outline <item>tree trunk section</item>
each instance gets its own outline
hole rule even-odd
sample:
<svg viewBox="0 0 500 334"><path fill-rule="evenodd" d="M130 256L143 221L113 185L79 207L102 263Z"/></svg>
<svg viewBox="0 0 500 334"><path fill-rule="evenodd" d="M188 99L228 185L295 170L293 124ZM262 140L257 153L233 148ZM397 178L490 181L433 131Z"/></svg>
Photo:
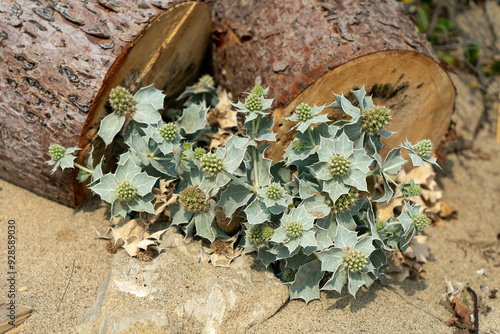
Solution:
<svg viewBox="0 0 500 334"><path fill-rule="evenodd" d="M327 105L334 101L333 93L346 95L351 101L355 101L350 91L364 86L368 94L373 96L374 104L384 104L392 110L393 120L387 130L396 131L396 135L385 141L383 153L407 139L414 142L427 137L437 145L448 129L454 105L455 90L448 76L438 63L425 39L395 1L361 0L357 1L343 0L330 1L272 0L263 2L256 0L216 0L212 10L212 17L215 26L213 55L216 81L224 85L237 98L244 99L242 92L247 91L256 83L271 87L269 97L275 98L274 125L278 140L267 152L275 160L280 159L295 133L288 130L295 124L284 119L292 114L297 105L303 102L312 105ZM329 110L330 119L337 119L341 116L339 112Z"/></svg>
<svg viewBox="0 0 500 334"><path fill-rule="evenodd" d="M97 137L99 123L109 112L105 107L110 90L121 84L134 92L141 87L154 83L157 89L164 89L167 96L175 96L195 79L210 39L211 24L208 5L198 2L160 0L142 1L128 0L48 1L17 0L13 2L0 4L0 177L50 199L71 206L79 204L89 192L84 185L75 180L76 172L65 170L50 174L48 147L55 142L67 147L81 147L78 162L84 165L92 144L98 156L104 154L104 144Z"/></svg>

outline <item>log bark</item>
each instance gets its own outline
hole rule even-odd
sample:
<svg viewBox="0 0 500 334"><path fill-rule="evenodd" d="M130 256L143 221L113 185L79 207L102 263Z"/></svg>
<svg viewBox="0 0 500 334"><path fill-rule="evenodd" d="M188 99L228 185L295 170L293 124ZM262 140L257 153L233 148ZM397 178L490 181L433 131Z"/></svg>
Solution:
<svg viewBox="0 0 500 334"><path fill-rule="evenodd" d="M131 0L49 1L17 0L0 4L0 177L43 196L70 206L78 205L87 195L86 187L75 180L75 173L67 171L50 174L48 147L55 142L67 147L77 146L81 148L78 160L83 165L91 145L96 145L97 156L104 154L104 146L97 138L99 122L108 112L105 107L110 90L120 84L134 91L153 82L156 88L165 90L166 96L175 96L195 79L210 40L211 25L209 10L206 4L198 2L160 0L140 1Z"/></svg>
<svg viewBox="0 0 500 334"><path fill-rule="evenodd" d="M338 0L334 1L272 0L263 2L256 0L216 0L212 10L212 18L215 26L213 55L216 80L232 92L235 98L245 99L241 92L248 91L256 82L270 87L270 97L275 98L275 122L273 130L278 132L278 143L272 145L267 154L275 160L280 159L286 147L292 139L294 132L288 132L294 124L283 119L293 113L296 106L303 102L313 105L329 104L334 101L333 93L351 96L350 91L363 86L376 104L384 104L393 111L393 120L387 130L399 132L385 142L385 152L407 139L414 142L427 137L437 144L448 129L454 105L455 90L447 74L436 61L429 44L406 15L402 11L398 3L392 0ZM329 116L333 119L341 117L338 111L330 111Z"/></svg>

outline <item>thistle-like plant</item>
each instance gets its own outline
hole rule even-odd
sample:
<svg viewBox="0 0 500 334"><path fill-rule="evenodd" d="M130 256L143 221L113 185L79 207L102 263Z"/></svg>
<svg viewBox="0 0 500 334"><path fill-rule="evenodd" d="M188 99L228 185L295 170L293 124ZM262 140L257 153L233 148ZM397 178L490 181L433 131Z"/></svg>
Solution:
<svg viewBox="0 0 500 334"><path fill-rule="evenodd" d="M112 206L112 216L129 215L132 211L152 213L152 187L158 187L159 179L176 180L178 201L167 208L173 224L181 226L187 237L199 236L211 242L228 236L217 225L215 207L225 219L242 222L242 244L246 252L256 252L256 257L266 266L272 265L280 278L289 286L290 296L308 301L319 298L320 289L342 291L344 285L353 296L362 285L369 287L383 272L387 265L385 251L405 250L413 238L429 224L429 219L410 199L422 190L412 181L406 184L397 184L392 177L410 161L415 166L437 162L430 155L433 145L426 139L414 145L408 142L392 150L383 158L379 153L383 145L380 137L390 137L393 133L384 129L392 118L389 108L375 105L363 89L352 91L360 107L355 106L344 96L335 95L335 101L327 107L339 109L350 118L333 122L329 120L321 107L299 104L289 121L296 122L293 128L297 130L294 139L285 150L284 159L273 163L265 154L277 135L271 131L274 121L271 108L273 100L266 98L270 89L257 85L248 92L244 100L232 105L246 118L240 134L229 137L224 146L210 151L203 147L202 136L208 132L206 118L209 100L213 103L214 85L206 76L180 96L188 98L182 117L174 122L164 122L158 111L163 105L163 94L150 86L142 89L131 98L120 89L114 94L122 97L110 103L115 111L102 121L99 134L108 145L118 136L123 136L119 143L122 149L115 172L102 175L102 160L93 168L92 153L86 167L74 164L73 150L56 146L50 147L51 163L63 168L76 167L81 169L79 177L82 181L91 176L89 187ZM404 209L399 216L384 220L377 219L372 202L390 201L397 188L405 198ZM367 183L370 178L381 180L384 191L381 196L369 194ZM114 105L122 100L135 107L133 112L118 112ZM401 149L409 151L410 159L403 159Z"/></svg>

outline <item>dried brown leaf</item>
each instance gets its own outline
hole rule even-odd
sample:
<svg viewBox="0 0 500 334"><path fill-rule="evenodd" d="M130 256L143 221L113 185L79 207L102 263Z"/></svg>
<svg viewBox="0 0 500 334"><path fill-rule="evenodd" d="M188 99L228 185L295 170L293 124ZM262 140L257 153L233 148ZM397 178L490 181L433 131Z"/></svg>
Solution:
<svg viewBox="0 0 500 334"><path fill-rule="evenodd" d="M206 254L210 255L209 262L213 262L212 263L214 267L228 267L233 259L241 255L242 251L241 247L234 248L234 244L237 240L238 234L235 235L235 236L228 238L216 240L208 247L203 246L203 250L204 250ZM202 253L202 259L205 257Z"/></svg>

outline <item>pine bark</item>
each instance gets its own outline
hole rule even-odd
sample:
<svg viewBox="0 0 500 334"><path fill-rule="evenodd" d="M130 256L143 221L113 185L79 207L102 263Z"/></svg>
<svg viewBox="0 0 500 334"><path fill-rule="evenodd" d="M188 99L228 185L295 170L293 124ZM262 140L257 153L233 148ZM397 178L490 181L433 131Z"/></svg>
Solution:
<svg viewBox="0 0 500 334"><path fill-rule="evenodd" d="M92 144L96 146L97 155L104 154L104 147L97 137L99 122L109 112L105 106L110 90L119 84L133 90L154 83L156 88L165 90L167 96L174 96L195 79L210 39L211 24L209 10L206 4L198 2L158 0L146 1L125 0L57 1L17 0L0 4L0 177L36 193L69 206L75 206L88 195L86 187L75 180L76 173L68 170L50 175L48 148L53 142L68 147L80 147L78 162L83 165Z"/></svg>
<svg viewBox="0 0 500 334"><path fill-rule="evenodd" d="M212 10L216 41L213 52L216 81L223 84L237 98L243 101L246 92L256 83L271 87L269 96L275 98L274 110L275 122L274 127L279 141L268 150L268 155L275 160L279 159L295 133L288 130L295 124L284 119L293 113L296 106L303 102L313 105L329 104L334 101L333 93L353 97L350 91L364 86L369 95L373 95L374 103L387 105L393 111L393 120L388 130L399 132L386 142L385 152L405 140L416 141L427 137L437 144L448 129L454 105L455 90L447 74L440 66L424 36L420 34L407 15L402 12L400 4L393 0L342 0L330 1L308 0L271 1L248 0L216 0ZM341 116L339 111L331 111L329 115L333 120Z"/></svg>

